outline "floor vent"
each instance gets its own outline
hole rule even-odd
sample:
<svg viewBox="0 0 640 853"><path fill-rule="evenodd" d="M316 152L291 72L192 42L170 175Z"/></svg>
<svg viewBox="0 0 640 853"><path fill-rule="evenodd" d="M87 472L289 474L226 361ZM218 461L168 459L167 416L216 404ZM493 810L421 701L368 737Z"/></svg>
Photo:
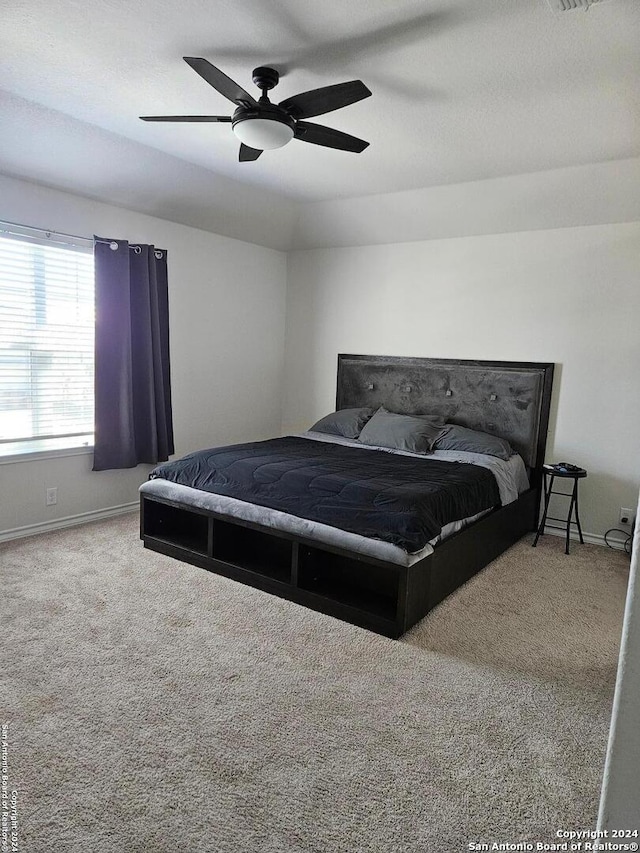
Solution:
<svg viewBox="0 0 640 853"><path fill-rule="evenodd" d="M547 0L548 4L554 12L565 12L580 9L587 11L589 7L597 3L604 2L604 0Z"/></svg>

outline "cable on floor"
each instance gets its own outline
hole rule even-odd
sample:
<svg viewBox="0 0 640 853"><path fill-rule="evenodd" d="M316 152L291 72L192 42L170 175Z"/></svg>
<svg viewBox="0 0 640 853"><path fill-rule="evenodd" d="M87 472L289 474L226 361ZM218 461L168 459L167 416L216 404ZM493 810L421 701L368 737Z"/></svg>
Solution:
<svg viewBox="0 0 640 853"><path fill-rule="evenodd" d="M605 542L608 547L613 548L622 544L624 551L629 555L631 555L632 542L633 536L633 528L630 534L620 529L612 528L607 531L604 535ZM616 545L611 544L608 538L612 533L617 533L625 537L622 543L618 540L616 540Z"/></svg>

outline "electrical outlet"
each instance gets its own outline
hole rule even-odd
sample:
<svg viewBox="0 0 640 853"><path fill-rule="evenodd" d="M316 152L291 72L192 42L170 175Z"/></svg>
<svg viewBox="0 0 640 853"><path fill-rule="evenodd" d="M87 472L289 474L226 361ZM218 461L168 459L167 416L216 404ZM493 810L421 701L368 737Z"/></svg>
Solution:
<svg viewBox="0 0 640 853"><path fill-rule="evenodd" d="M619 517L619 524L626 526L630 526L632 522L634 509L621 507Z"/></svg>
<svg viewBox="0 0 640 853"><path fill-rule="evenodd" d="M57 505L57 487L51 487L46 489L46 505L48 506Z"/></svg>

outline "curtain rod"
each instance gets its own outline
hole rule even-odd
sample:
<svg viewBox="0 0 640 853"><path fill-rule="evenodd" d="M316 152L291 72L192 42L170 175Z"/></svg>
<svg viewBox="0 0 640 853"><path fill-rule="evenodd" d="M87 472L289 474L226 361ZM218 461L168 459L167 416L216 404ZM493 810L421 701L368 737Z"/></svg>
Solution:
<svg viewBox="0 0 640 853"><path fill-rule="evenodd" d="M43 234L54 243L60 243L64 241L51 240L51 235L93 244L98 243L109 245L113 248L117 248L117 242L113 240L98 239L78 235L74 235L49 229L45 229L4 220L0 220L0 233L8 233L17 236L25 237L28 239L30 235L12 231L1 226L6 226L23 229L27 231L34 231ZM134 244L128 246L135 251L141 252L139 246Z"/></svg>
<svg viewBox="0 0 640 853"><path fill-rule="evenodd" d="M0 226L7 226L20 228L33 231L38 231L48 236L53 235L88 242L93 242L93 238L69 234L62 232L58 232L52 229L46 229L4 220L0 220ZM25 235L16 235L20 237Z"/></svg>

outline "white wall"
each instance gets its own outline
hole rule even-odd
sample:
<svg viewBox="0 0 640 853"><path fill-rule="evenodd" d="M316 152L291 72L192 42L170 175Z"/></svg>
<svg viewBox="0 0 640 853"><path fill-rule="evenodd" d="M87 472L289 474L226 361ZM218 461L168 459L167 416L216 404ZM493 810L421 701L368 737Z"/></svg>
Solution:
<svg viewBox="0 0 640 853"><path fill-rule="evenodd" d="M172 386L176 454L203 447L277 435L281 420L286 279L286 259L284 253L183 226L28 183L0 176L0 219L85 236L98 235L152 243L168 250ZM125 505L137 500L137 487L146 477L148 466L125 471L91 472L92 456L84 454L0 465L0 534L44 524L63 518ZM58 486L58 505L45 507L45 487Z"/></svg>
<svg viewBox="0 0 640 853"><path fill-rule="evenodd" d="M481 359L551 361L557 364L547 460L567 460L585 466L590 474L580 487L582 527L596 536L617 525L619 506L634 507L639 485L640 338L637 325L640 307L640 222L359 247L297 251L288 255L288 284L284 430L303 430L334 407L336 358L338 352Z"/></svg>
<svg viewBox="0 0 640 853"><path fill-rule="evenodd" d="M640 340L633 323L640 307L640 224L619 221L634 215L640 193L640 159L403 194L300 207L299 222L306 241L361 239L373 243L385 239L407 240L417 231L408 224L422 219L430 237L453 230L459 236L383 245L292 251L289 255L17 180L0 177L0 218L83 235L99 234L156 243L169 249L172 365L177 454L210 444L264 437L307 426L334 405L336 356L339 352L554 361L557 367L548 458L577 461L590 471L580 490L584 528L596 536L617 525L619 506L634 506L638 483L638 441L634 427L640 413L640 385L636 378ZM91 473L89 456L0 465L0 532L131 502L147 470ZM483 208L488 216L483 227L508 231L519 224L526 230L466 237L464 230L478 226ZM59 486L59 505L44 507L45 486ZM286 309L286 372L282 361ZM593 224L600 216L618 224ZM520 207L530 211L514 218Z"/></svg>

